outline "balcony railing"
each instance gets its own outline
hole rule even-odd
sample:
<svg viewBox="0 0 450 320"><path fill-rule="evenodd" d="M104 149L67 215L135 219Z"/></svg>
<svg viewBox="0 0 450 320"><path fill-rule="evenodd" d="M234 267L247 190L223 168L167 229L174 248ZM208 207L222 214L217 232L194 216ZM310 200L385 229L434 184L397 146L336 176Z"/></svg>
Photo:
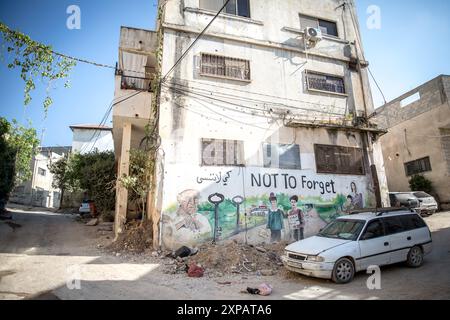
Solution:
<svg viewBox="0 0 450 320"><path fill-rule="evenodd" d="M136 77L130 76L126 76L122 75L121 78L121 89L124 90L135 90L152 92L152 80L149 78Z"/></svg>

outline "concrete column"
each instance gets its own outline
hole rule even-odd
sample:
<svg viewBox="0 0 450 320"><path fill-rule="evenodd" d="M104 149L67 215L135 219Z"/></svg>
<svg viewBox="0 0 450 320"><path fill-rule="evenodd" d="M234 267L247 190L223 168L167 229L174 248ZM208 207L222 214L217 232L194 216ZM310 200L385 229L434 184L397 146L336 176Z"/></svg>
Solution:
<svg viewBox="0 0 450 320"><path fill-rule="evenodd" d="M127 213L128 194L128 190L122 186L118 179L118 181L116 187L116 198L115 221L115 235L116 239L123 232L124 224L126 223ZM129 123L125 123L123 127L121 154L119 161L118 174L118 178L129 174L130 155L131 141L131 137L132 125Z"/></svg>

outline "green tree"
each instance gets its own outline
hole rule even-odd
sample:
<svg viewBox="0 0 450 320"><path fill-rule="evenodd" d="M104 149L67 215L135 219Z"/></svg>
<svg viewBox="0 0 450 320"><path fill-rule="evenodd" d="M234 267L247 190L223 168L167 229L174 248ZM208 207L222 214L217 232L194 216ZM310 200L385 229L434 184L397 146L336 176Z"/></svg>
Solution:
<svg viewBox="0 0 450 320"><path fill-rule="evenodd" d="M75 192L87 192L92 200L94 201L97 208L101 215L106 219L110 219L109 213L115 208L115 184L116 180L115 165L115 157L113 152L100 152L96 151L86 154L81 154L75 153L66 158L63 158L52 164L49 169L54 176L54 186L66 191Z"/></svg>
<svg viewBox="0 0 450 320"><path fill-rule="evenodd" d="M119 182L129 191L129 200L137 203L139 208L142 213L142 221L146 220L148 216L146 205L147 199L152 186L152 182L155 165L154 160L149 151L137 149L132 149L130 152L130 168L129 175L120 176Z"/></svg>
<svg viewBox="0 0 450 320"><path fill-rule="evenodd" d="M43 102L45 113L53 102L49 90L56 80L67 78L69 73L76 64L74 60L64 56L55 54L52 50L51 46L45 45L33 40L28 36L20 32L12 30L4 23L0 22L0 36L2 39L2 48L6 49L3 55L9 69L20 69L21 79L25 82L24 95L24 105L29 105L32 99L31 93L36 87L35 80L40 80L47 85L47 95ZM65 87L69 87L68 79L65 83Z"/></svg>
<svg viewBox="0 0 450 320"><path fill-rule="evenodd" d="M433 190L432 182L423 176L421 175L414 175L409 181L409 183L411 191L422 191L427 193L431 193Z"/></svg>
<svg viewBox="0 0 450 320"><path fill-rule="evenodd" d="M30 179L32 174L31 169L31 160L36 154L39 143L35 129L31 128L27 128L19 124L14 120L11 122L1 116L0 121L0 210L3 211L11 192L17 184Z"/></svg>

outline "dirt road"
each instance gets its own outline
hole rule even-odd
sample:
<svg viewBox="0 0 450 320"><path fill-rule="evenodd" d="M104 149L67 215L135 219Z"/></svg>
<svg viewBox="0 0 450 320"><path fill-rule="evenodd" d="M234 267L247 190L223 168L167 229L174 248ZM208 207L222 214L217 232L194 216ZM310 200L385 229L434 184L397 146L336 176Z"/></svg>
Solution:
<svg viewBox="0 0 450 320"><path fill-rule="evenodd" d="M207 276L200 279L192 279L183 274L173 275L163 273L165 265L168 261L149 256L117 256L111 253L107 253L97 246L107 244L112 236L104 233L101 237L96 227L88 227L75 220L74 216L38 211L12 210L15 225L10 225L0 222L0 299L232 299L366 299L450 299L450 212L440 213L426 219L433 232L434 250L421 269L411 269L398 265L382 268L382 290L369 290L365 284L369 276L361 272L350 285L336 285L332 282L295 275L263 277L254 275L248 276L235 275L216 278ZM263 282L271 284L274 288L273 296L265 298L240 293L244 288L257 286ZM221 285L217 282L231 282L231 285Z"/></svg>

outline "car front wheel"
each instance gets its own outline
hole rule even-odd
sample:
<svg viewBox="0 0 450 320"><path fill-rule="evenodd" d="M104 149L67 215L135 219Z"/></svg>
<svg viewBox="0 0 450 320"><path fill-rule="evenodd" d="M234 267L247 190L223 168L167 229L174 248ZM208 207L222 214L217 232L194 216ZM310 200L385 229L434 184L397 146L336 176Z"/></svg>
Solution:
<svg viewBox="0 0 450 320"><path fill-rule="evenodd" d="M407 265L410 267L416 268L420 267L423 263L423 252L421 248L417 246L411 248L408 254L407 261Z"/></svg>
<svg viewBox="0 0 450 320"><path fill-rule="evenodd" d="M335 265L333 270L332 277L333 282L340 284L345 284L350 282L353 280L355 273L355 268L352 261L347 258L341 258L341 259L337 261Z"/></svg>

